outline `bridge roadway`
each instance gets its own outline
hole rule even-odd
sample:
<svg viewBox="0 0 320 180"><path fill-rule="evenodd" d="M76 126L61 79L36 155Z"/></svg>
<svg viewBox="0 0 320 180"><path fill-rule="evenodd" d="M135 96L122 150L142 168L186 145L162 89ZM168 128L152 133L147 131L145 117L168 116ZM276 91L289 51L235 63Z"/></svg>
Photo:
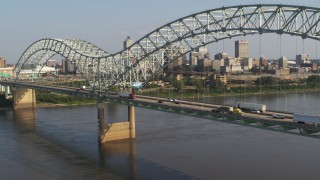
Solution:
<svg viewBox="0 0 320 180"><path fill-rule="evenodd" d="M219 107L224 105L211 104L188 101L181 100L171 101L170 99L154 97L137 95L137 96L136 100L145 102L154 103L159 103L159 99L163 103L168 105L183 108L188 108L197 110L201 110L211 112L215 110ZM293 122L292 117L293 117L292 113L281 113L273 111L265 111L267 112L260 113L248 112L244 112L241 116L252 118L261 119L270 121L283 122ZM286 118L282 119L274 119L272 115L276 113L277 114L281 114Z"/></svg>
<svg viewBox="0 0 320 180"><path fill-rule="evenodd" d="M311 124L298 124L292 120L292 113L283 113L272 111L267 111L259 114L252 112L246 112L241 115L229 114L220 114L213 111L222 105L204 103L181 100L171 101L168 99L164 98L136 95L136 99L121 98L117 95L113 94L104 93L100 94L100 99L103 100L140 107L181 114L193 116L210 119L216 119L220 120L225 121L225 119L233 119L229 122L240 124L250 124L254 126L274 127L279 128L275 126L284 126L286 130L298 129L301 135L301 129L307 129L313 133L320 132L320 128L315 126ZM86 97L98 98L99 96L97 93L92 93L91 89L81 89L74 87L56 85L49 83L38 82L22 81L0 81L0 85L15 87L22 87L59 93L73 95L80 95ZM276 113L281 114L286 118L282 119L275 119L271 116Z"/></svg>

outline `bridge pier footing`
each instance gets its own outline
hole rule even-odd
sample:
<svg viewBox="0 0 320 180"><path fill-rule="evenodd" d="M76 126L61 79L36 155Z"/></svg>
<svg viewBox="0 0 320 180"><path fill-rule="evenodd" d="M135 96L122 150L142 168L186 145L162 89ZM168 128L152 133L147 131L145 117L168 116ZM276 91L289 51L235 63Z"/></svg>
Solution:
<svg viewBox="0 0 320 180"><path fill-rule="evenodd" d="M128 106L128 120L127 122L109 123L105 123L104 110L104 103L100 102L97 105L98 109L99 129L99 139L100 143L104 143L104 142L120 140L127 139L133 139L136 137L135 130L135 110L134 106Z"/></svg>
<svg viewBox="0 0 320 180"><path fill-rule="evenodd" d="M13 98L13 109L18 109L35 108L36 106L36 96L35 91L34 89L20 88L15 88L12 90Z"/></svg>

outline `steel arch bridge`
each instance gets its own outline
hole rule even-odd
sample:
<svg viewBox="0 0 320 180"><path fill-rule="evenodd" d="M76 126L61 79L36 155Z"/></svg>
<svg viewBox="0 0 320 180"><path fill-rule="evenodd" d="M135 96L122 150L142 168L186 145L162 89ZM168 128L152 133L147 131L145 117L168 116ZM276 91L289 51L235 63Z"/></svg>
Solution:
<svg viewBox="0 0 320 180"><path fill-rule="evenodd" d="M153 75L157 73L170 62L199 47L228 38L239 36L268 33L284 34L288 34L316 40L320 39L319 23L320 19L320 9L312 7L288 5L260 4L254 5L244 5L218 8L189 15L166 24L151 32L134 43L128 48L113 54L106 52L90 43L85 41L73 39L44 39L37 41L28 47L19 59L15 69L18 79L22 69L33 69L38 65L44 66L45 62L51 57L56 54L60 54L75 65L77 69L86 80L90 82L92 88L102 90L107 90L110 85L118 85L125 86L128 82L145 81Z"/></svg>

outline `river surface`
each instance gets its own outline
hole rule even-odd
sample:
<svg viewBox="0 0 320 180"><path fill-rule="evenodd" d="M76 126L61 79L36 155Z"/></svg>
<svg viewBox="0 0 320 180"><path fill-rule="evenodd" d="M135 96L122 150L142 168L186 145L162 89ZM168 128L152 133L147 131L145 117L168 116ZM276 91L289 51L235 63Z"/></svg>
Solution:
<svg viewBox="0 0 320 180"><path fill-rule="evenodd" d="M136 139L132 141L127 140L108 143L98 146L98 130L97 111L95 106L80 106L76 107L40 108L33 110L20 110L14 112L10 110L0 110L0 179L121 179L215 179L219 180L278 179L303 179L314 180L319 179L320 145L319 139L289 134L251 127L185 116L146 109L136 108ZM278 109L285 111L315 114L319 111L319 95L315 93L292 93L285 95L280 94L269 96L254 96L213 99L205 99L213 103L230 104L240 101L266 103L268 109ZM106 104L106 120L110 122L127 121L127 106L115 104Z"/></svg>
<svg viewBox="0 0 320 180"><path fill-rule="evenodd" d="M230 96L223 96L212 98L201 98L201 95L197 96L197 95L193 96L196 97L190 100L207 103L220 104L235 106L237 102L246 102L255 103L266 104L268 110L277 111L290 112L306 114L315 115L319 115L320 111L320 92L311 92L307 93L297 92L290 93L279 93L256 95L252 95Z"/></svg>

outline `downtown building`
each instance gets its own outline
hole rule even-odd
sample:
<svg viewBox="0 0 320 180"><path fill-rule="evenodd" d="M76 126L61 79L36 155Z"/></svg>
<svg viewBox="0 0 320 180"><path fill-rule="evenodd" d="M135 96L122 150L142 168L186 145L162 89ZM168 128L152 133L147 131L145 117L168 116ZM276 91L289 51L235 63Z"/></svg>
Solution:
<svg viewBox="0 0 320 180"><path fill-rule="evenodd" d="M298 65L307 64L311 64L311 62L308 55L306 54L298 54L300 55L296 55L296 64Z"/></svg>
<svg viewBox="0 0 320 180"><path fill-rule="evenodd" d="M6 68L6 63L7 65L6 60L7 59L1 58L0 58L0 68Z"/></svg>
<svg viewBox="0 0 320 180"><path fill-rule="evenodd" d="M241 41L235 41L235 58L244 57L249 57L248 52L249 48L248 41L244 40L239 40Z"/></svg>

